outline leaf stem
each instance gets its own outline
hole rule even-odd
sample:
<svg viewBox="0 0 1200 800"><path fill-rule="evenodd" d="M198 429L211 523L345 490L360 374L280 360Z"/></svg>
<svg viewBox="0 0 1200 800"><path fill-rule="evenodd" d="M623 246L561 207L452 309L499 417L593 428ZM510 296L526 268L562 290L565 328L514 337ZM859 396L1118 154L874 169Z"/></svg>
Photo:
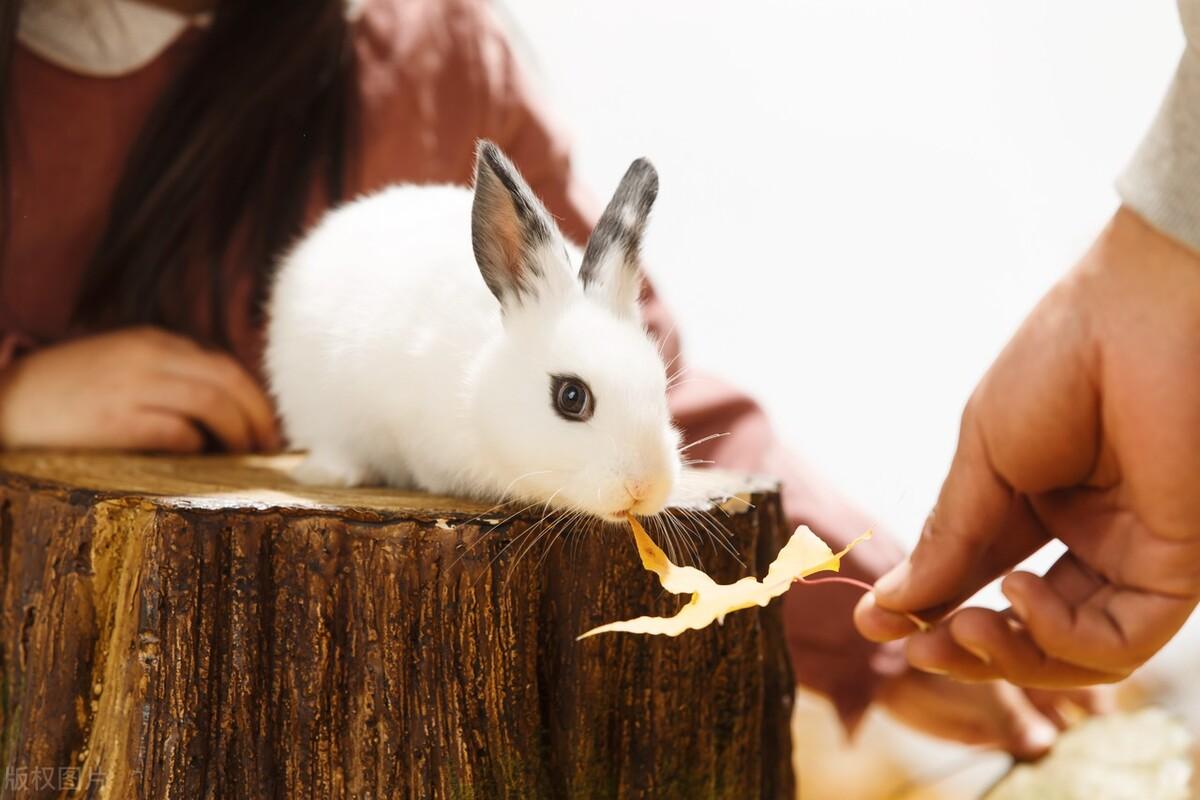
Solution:
<svg viewBox="0 0 1200 800"><path fill-rule="evenodd" d="M847 585L867 591L871 591L874 587L863 581L845 576L826 576L818 578L798 578L797 583L808 584L836 583ZM904 616L917 627L919 631L926 632L931 628L931 624L912 613L903 612Z"/></svg>

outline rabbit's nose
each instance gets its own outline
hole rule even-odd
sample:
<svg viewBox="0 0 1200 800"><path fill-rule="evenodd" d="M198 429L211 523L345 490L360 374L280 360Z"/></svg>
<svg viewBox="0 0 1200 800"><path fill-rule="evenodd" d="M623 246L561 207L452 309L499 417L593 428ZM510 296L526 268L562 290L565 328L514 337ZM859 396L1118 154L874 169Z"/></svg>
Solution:
<svg viewBox="0 0 1200 800"><path fill-rule="evenodd" d="M645 499L650 494L651 488L651 483L647 480L627 478L624 482L624 487L629 495L635 502L639 502Z"/></svg>

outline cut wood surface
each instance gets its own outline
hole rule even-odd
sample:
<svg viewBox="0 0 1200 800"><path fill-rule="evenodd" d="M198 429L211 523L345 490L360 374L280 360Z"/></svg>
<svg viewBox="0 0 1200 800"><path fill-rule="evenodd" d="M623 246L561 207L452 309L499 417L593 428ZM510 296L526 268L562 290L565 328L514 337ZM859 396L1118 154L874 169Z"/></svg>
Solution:
<svg viewBox="0 0 1200 800"><path fill-rule="evenodd" d="M640 565L626 527L588 524L538 538L541 507L518 514L461 500L387 489L321 490L296 485L286 477L295 457L166 457L17 453L0 455L0 559L3 581L0 704L4 779L0 797L201 798L791 798L788 719L792 691L777 606L734 613L723 624L673 638L610 634L576 642L576 636L600 623L645 614L671 614L680 605ZM669 512L705 539L703 567L723 583L763 572L786 537L772 484L710 472L688 476L692 496L679 499L706 522ZM705 526L727 529L743 564L706 541Z"/></svg>

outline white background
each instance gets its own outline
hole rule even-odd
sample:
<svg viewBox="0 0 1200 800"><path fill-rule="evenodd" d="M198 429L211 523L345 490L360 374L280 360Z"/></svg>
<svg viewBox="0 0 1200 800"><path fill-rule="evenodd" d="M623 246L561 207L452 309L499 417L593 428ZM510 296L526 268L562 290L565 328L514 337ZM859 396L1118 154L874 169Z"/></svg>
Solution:
<svg viewBox="0 0 1200 800"><path fill-rule="evenodd" d="M633 157L648 155L661 172L661 190L646 248L648 266L678 318L692 362L716 369L753 391L770 408L781 435L911 543L939 485L955 443L959 412L973 385L1033 303L1083 251L1118 203L1112 184L1152 118L1183 46L1175 4L1168 0L745 0L734 2L507 0L506 7L528 48L528 58L575 137L576 168L605 199ZM1173 648L1176 670L1200 660L1193 636Z"/></svg>

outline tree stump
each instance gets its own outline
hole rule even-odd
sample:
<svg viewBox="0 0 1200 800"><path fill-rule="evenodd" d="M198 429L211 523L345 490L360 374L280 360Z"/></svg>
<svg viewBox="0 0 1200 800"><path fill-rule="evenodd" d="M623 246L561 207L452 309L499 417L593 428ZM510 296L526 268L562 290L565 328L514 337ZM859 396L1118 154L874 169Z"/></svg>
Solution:
<svg viewBox="0 0 1200 800"><path fill-rule="evenodd" d="M733 613L724 624L671 639L612 633L576 642L576 636L597 624L646 613L671 614L680 604L640 567L628 529L616 525L564 530L533 544L541 509L516 514L456 500L384 489L318 490L293 484L285 477L294 457L160 457L17 453L0 455L0 561L2 565L2 797L195 798L791 798L788 722L792 689L777 606ZM709 521L727 528L744 566L719 549L705 548L704 567L723 582L764 571L784 539L774 486L712 473L698 501Z"/></svg>

